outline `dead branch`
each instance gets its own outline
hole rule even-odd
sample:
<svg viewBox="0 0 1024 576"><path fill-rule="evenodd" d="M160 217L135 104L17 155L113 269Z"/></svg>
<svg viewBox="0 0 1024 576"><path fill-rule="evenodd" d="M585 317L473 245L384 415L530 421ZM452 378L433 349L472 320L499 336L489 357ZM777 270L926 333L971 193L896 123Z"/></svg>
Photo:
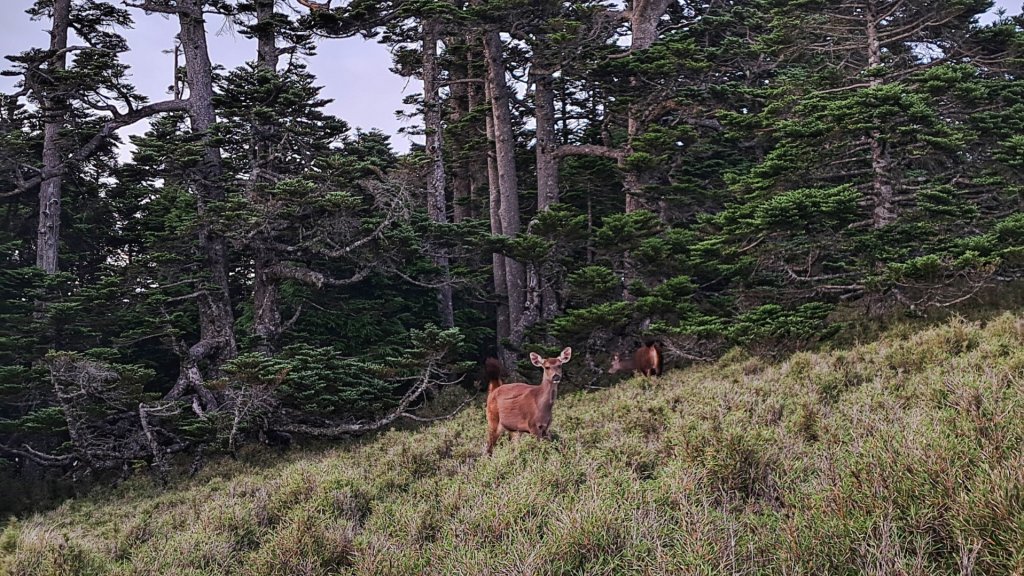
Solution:
<svg viewBox="0 0 1024 576"><path fill-rule="evenodd" d="M600 145L585 144L579 145L564 145L557 148L553 153L554 158L562 158L575 155L594 156L618 160L625 158L625 151Z"/></svg>
<svg viewBox="0 0 1024 576"><path fill-rule="evenodd" d="M364 279L371 273L372 269L368 267L362 269L355 273L351 277L343 279L334 278L317 271L290 263L281 262L270 267L266 270L268 277L279 279L291 279L321 288L325 285L332 286L344 286L354 284Z"/></svg>
<svg viewBox="0 0 1024 576"><path fill-rule="evenodd" d="M312 12L322 11L329 10L331 6L332 0L328 0L325 2L320 3L309 0L296 0L299 4L307 8Z"/></svg>
<svg viewBox="0 0 1024 576"><path fill-rule="evenodd" d="M37 186L45 180L63 175L69 164L85 161L97 153L102 145L119 129L155 115L163 113L187 111L188 100L175 99L151 104L125 113L116 115L105 123L99 131L86 143L54 169L48 170L41 170L36 176L18 183L16 190L0 193L0 198L17 195Z"/></svg>

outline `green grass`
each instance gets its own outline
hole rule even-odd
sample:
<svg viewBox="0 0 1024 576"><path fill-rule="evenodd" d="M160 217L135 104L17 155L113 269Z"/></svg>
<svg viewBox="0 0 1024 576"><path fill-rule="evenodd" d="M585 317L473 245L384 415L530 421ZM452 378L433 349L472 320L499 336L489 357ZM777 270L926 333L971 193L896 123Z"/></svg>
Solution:
<svg viewBox="0 0 1024 576"><path fill-rule="evenodd" d="M242 574L247 575L366 574L1022 574L1024 564L1024 318L1007 314L983 323L956 319L923 331L894 330L876 342L839 351L796 354L778 365L734 352L716 364L672 372L651 383L636 379L597 393L564 394L555 405L554 442L503 439L492 458L483 457L485 422L482 406L470 409L451 421L416 431L393 431L326 451L294 454L272 467L240 463L218 465L164 493L140 479L99 496L68 502L52 512L10 523L0 536L0 573L16 575L79 574Z"/></svg>

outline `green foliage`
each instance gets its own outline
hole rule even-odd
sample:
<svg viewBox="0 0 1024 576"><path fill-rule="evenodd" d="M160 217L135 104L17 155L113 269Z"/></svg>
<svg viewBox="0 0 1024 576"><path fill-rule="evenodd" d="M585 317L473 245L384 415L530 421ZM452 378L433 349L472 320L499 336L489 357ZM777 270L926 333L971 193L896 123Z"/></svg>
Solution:
<svg viewBox="0 0 1024 576"><path fill-rule="evenodd" d="M580 305L584 305L611 298L620 286L620 278L611 270L602 266L588 266L568 274L567 283L571 290L572 301Z"/></svg>
<svg viewBox="0 0 1024 576"><path fill-rule="evenodd" d="M550 332L564 339L582 336L599 329L613 329L625 327L632 314L632 306L626 302L610 302L590 306L585 308L573 309L551 322Z"/></svg>
<svg viewBox="0 0 1024 576"><path fill-rule="evenodd" d="M825 321L833 307L822 303L808 303L791 310L772 304L764 305L738 316L735 322L728 330L728 334L735 342L746 345L753 344L780 352L807 342L827 337L828 333L825 326Z"/></svg>
<svg viewBox="0 0 1024 576"><path fill-rule="evenodd" d="M756 207L750 225L753 230L772 231L797 231L809 234L836 233L858 219L857 206L862 197L852 186L841 186L833 189L802 189L790 191L773 197Z"/></svg>
<svg viewBox="0 0 1024 576"><path fill-rule="evenodd" d="M657 233L662 228L655 213L640 210L629 213L609 215L602 221L601 226L594 231L594 241L596 246L607 248L613 247L619 250L626 250L637 245L641 241Z"/></svg>

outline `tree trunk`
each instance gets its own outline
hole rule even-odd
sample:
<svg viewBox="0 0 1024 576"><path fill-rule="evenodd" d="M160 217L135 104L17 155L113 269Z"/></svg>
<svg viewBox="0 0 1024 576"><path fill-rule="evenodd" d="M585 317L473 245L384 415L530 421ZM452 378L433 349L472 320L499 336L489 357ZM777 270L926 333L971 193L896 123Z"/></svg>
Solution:
<svg viewBox="0 0 1024 576"><path fill-rule="evenodd" d="M62 165L60 132L63 127L67 107L62 98L52 93L58 86L44 88L41 96L44 118L44 136L42 160L44 174L52 174L41 182L39 194L39 209L36 254L36 266L48 274L56 273L58 269L58 256L61 219ZM50 58L47 70L53 77L66 69L68 37L70 22L71 0L54 0L52 24L50 32ZM50 78L48 83L58 83L60 79Z"/></svg>
<svg viewBox="0 0 1024 576"><path fill-rule="evenodd" d="M464 152L467 140L462 133L453 133L450 139L455 160L452 165L453 215L453 222L460 223L472 218L472 180L469 169L470 163ZM465 120L469 112L468 95L468 87L462 83L451 86L451 96L449 101L452 106L452 123L458 124Z"/></svg>
<svg viewBox="0 0 1024 576"><path fill-rule="evenodd" d="M553 78L545 63L540 63L541 72L534 78L534 94L536 133L536 143L535 148L537 171L537 202L538 212L543 212L559 201L559 160L554 154L559 145L556 133L555 103ZM558 311L558 303L551 280L545 272L545 266L534 266L534 278L528 279L532 289L539 292L536 297L539 301L539 316L544 320L549 320L555 317Z"/></svg>
<svg viewBox="0 0 1024 576"><path fill-rule="evenodd" d="M633 53L650 48L658 38L657 26L668 7L670 0L634 0L627 13L630 21L631 37L629 51ZM618 161L619 167L624 171L623 184L626 195L625 212L632 212L646 207L642 199L643 180L642 175L635 170L628 169L626 162L629 156L634 152L633 143L642 133L642 110L634 103L628 106L627 131L627 140L622 157ZM631 76L630 86L639 88L640 79Z"/></svg>
<svg viewBox="0 0 1024 576"><path fill-rule="evenodd" d="M467 144L470 139L466 137L468 128L462 124L467 120L471 108L470 101L470 86L467 82L470 78L470 67L468 46L462 43L462 37L452 36L445 39L447 45L461 49L464 54L464 59L454 58L448 69L449 74L453 81L449 88L450 93L449 104L451 111L451 124L456 127L449 132L453 161L450 166L453 195L453 222L459 223L473 217L471 204L472 190L472 183L469 171L470 162L466 155Z"/></svg>
<svg viewBox="0 0 1024 576"><path fill-rule="evenodd" d="M258 254L254 263L253 297L253 331L256 338L258 351L266 355L273 355L277 350L283 330L279 297L279 281L268 272L273 264L271 258Z"/></svg>
<svg viewBox="0 0 1024 576"><path fill-rule="evenodd" d="M437 47L440 36L440 23L435 19L429 19L423 22L423 40L422 55L424 94L424 114L426 151L431 158L431 169L427 184L427 197L428 215L434 223L447 224L446 189L446 179L443 148L443 128L441 114L441 106L438 91L439 69L437 59ZM443 271L444 283L438 290L438 309L441 323L443 327L449 328L454 326L453 297L449 271L449 259L445 254L439 254L434 257L434 263Z"/></svg>
<svg viewBox="0 0 1024 576"><path fill-rule="evenodd" d="M483 197L483 191L489 189L489 182L488 165L491 147L487 147L483 154L473 154L468 159L469 191L469 199L471 207L470 217L479 217L477 197ZM489 107L489 101L485 92L485 85L481 83L473 83L468 85L468 109L471 114L485 107ZM470 77L476 77L478 73L476 64L479 58L480 53L474 41L467 52L469 57L468 68ZM489 144L493 141L493 137L488 142L486 135L486 118L482 136ZM485 72L479 71L480 76L485 76ZM490 114L486 113L485 117L490 119ZM477 124L477 129L481 128Z"/></svg>
<svg viewBox="0 0 1024 576"><path fill-rule="evenodd" d="M186 62L186 71L189 90L189 114L192 131L203 136L204 152L193 186L196 195L199 220L199 238L209 276L204 297L200 297L200 342L192 347L189 357L194 363L206 358L212 360L214 372L226 361L237 355L237 348L234 336L234 319L229 290L228 271L228 252L226 240L213 224L210 205L226 199L222 181L223 173L220 149L212 142L208 133L216 120L213 98L213 81L202 11L204 4L203 0L180 0L179 9L180 38Z"/></svg>
<svg viewBox="0 0 1024 576"><path fill-rule="evenodd" d="M257 62L260 67L276 73L279 60L279 55L276 44L277 31L273 21L275 13L275 0L255 0L255 7L257 22L257 29L256 33L258 58Z"/></svg>
<svg viewBox="0 0 1024 576"><path fill-rule="evenodd" d="M872 216L872 223L875 228L881 228L893 222L897 218L894 202L894 189L889 171L891 163L888 148L883 141L879 130L871 130L869 134L873 180L872 184L874 205ZM878 32L879 18L877 6L873 0L869 0L866 11L867 63L870 68L881 66L881 45ZM883 83L879 77L873 76L870 81L870 86L875 87Z"/></svg>
<svg viewBox="0 0 1024 576"><path fill-rule="evenodd" d="M276 352L283 332L280 304L279 279L268 272L277 262L272 256L257 246L254 258L253 299L253 330L257 348L262 354L271 355ZM279 55L276 44L277 33L273 23L275 11L274 0L256 0L255 5L257 24L257 64L261 69L276 75L279 62ZM273 166L269 165L271 155L269 127L257 124L254 152L250 169L250 183L248 194L250 202L259 202L258 188L269 181L268 174L274 171Z"/></svg>
<svg viewBox="0 0 1024 576"><path fill-rule="evenodd" d="M631 35L630 51L636 51L650 48L657 39L657 26L672 0L634 0L627 13L630 21Z"/></svg>
<svg viewBox="0 0 1024 576"><path fill-rule="evenodd" d="M873 187L875 206L871 216L874 228L881 228L895 221L896 217L896 211L894 201L894 188L889 177L890 159L888 148L885 143L881 141L880 132L874 129L870 135L871 152L872 158Z"/></svg>
<svg viewBox="0 0 1024 576"><path fill-rule="evenodd" d="M501 358L503 365L510 369L514 366L515 357L506 353L505 341L509 339L511 331L508 309L508 288L505 259L502 254L494 253L492 257L492 262L494 281L494 287L496 298L496 330L498 354ZM502 235L502 225L500 209L501 205L501 197L495 148L495 136L493 116L489 113L485 117L485 127L488 146L487 151L487 175L489 194L489 214L491 233L495 235ZM492 101L490 95L490 87L488 84L485 88L485 95L488 102Z"/></svg>
<svg viewBox="0 0 1024 576"><path fill-rule="evenodd" d="M506 69L503 61L502 44L498 31L491 29L484 33L484 52L487 63L487 82L489 86L495 148L495 156L501 203L499 209L502 234L508 237L516 237L521 229L515 158L515 144L509 102L509 89L506 82ZM526 300L525 293L525 274L524 265L512 258L505 257L505 265L508 299L509 341L513 349L518 349L522 344L525 330L524 317ZM514 356L515 352L505 352L510 356ZM506 362L506 366L514 365Z"/></svg>
<svg viewBox="0 0 1024 576"><path fill-rule="evenodd" d="M538 211L545 211L553 204L559 202L559 162L554 153L559 144L556 137L553 79L549 73L543 73L534 78L535 121L536 125L536 144L535 149L537 169L537 203Z"/></svg>

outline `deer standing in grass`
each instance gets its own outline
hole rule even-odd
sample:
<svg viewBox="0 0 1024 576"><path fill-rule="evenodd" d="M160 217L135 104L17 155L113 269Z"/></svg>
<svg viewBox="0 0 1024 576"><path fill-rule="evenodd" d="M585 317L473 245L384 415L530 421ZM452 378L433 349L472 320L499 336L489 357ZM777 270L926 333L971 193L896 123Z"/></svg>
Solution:
<svg viewBox="0 0 1024 576"><path fill-rule="evenodd" d="M612 364L608 371L609 375L622 371L633 372L637 372L646 377L661 375L662 369L662 358L661 353L654 342L649 345L643 344L634 353L632 359L624 359L617 353L612 356Z"/></svg>
<svg viewBox="0 0 1024 576"><path fill-rule="evenodd" d="M531 363L544 371L542 383L538 386L521 383L504 384L501 379L501 366L497 359L489 358L485 363L485 371L489 382L486 409L488 424L487 455L491 454L495 445L503 431L516 432L529 432L539 439L549 438L549 430L552 417L552 408L562 376L562 365L570 361L572 350L567 347L556 357L546 359L535 353L530 354Z"/></svg>

